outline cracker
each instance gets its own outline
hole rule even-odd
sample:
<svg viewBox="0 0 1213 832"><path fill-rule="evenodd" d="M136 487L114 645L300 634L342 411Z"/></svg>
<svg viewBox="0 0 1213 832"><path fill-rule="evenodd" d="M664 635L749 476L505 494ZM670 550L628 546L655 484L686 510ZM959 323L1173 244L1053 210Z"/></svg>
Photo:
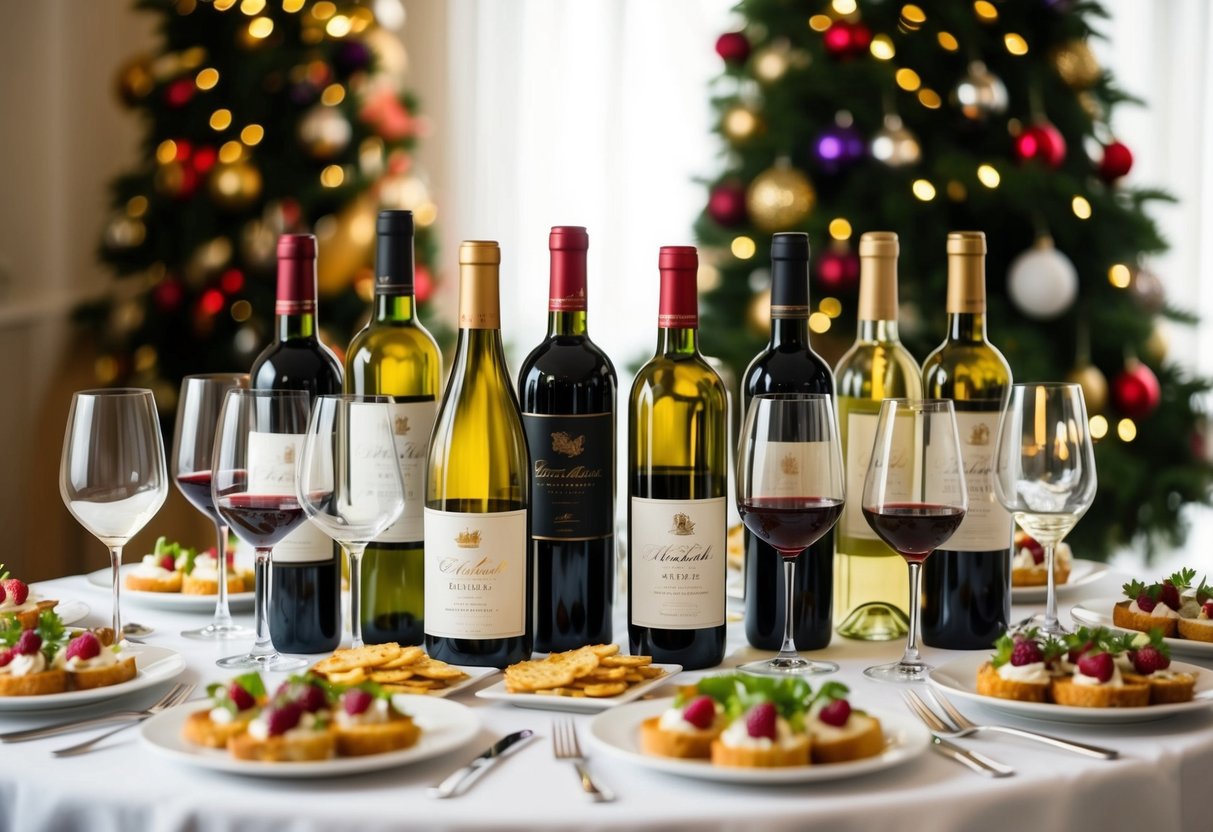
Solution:
<svg viewBox="0 0 1213 832"><path fill-rule="evenodd" d="M439 660L430 659L410 666L409 670L417 676L430 679L443 680L454 680L464 678L468 675L457 668Z"/></svg>
<svg viewBox="0 0 1213 832"><path fill-rule="evenodd" d="M598 666L600 659L591 647L583 647L576 650L548 655L547 659L526 661L507 667L505 672L508 688L517 691L534 691L566 686L576 679L593 671Z"/></svg>
<svg viewBox="0 0 1213 832"><path fill-rule="evenodd" d="M366 680L367 676L364 668L359 667L348 671L336 672L331 672L325 675L327 680L335 684L346 685L356 685Z"/></svg>
<svg viewBox="0 0 1213 832"><path fill-rule="evenodd" d="M582 677L583 680L603 681L601 682L626 680L628 673L628 668L622 667L599 667Z"/></svg>
<svg viewBox="0 0 1213 832"><path fill-rule="evenodd" d="M408 646L402 648L399 656L391 660L377 666L377 669L386 670L397 669L410 666L426 659L426 655L423 649L419 646Z"/></svg>
<svg viewBox="0 0 1213 832"><path fill-rule="evenodd" d="M415 674L410 670L392 669L394 670L375 670L370 673L369 677L371 681L382 684L387 683L399 683L413 678Z"/></svg>
<svg viewBox="0 0 1213 832"><path fill-rule="evenodd" d="M610 682L595 684L588 684L582 689L587 697L600 698L604 698L616 696L625 692L629 688L626 682L619 682Z"/></svg>
<svg viewBox="0 0 1213 832"><path fill-rule="evenodd" d="M330 656L317 663L313 668L315 672L325 675L350 671L357 668L376 667L399 657L403 651L397 643L385 643L387 644L367 645L362 647L337 650Z"/></svg>
<svg viewBox="0 0 1213 832"><path fill-rule="evenodd" d="M618 644L610 644L591 645L590 649L594 651L600 658L616 655L620 649Z"/></svg>
<svg viewBox="0 0 1213 832"><path fill-rule="evenodd" d="M652 656L630 655L614 655L605 657L600 660L602 666L610 668L617 667L633 668L652 664Z"/></svg>

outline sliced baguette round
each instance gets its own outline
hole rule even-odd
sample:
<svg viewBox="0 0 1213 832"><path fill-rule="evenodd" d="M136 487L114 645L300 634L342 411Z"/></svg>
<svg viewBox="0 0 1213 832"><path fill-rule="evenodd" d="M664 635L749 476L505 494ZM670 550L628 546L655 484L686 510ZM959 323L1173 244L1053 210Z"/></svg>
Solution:
<svg viewBox="0 0 1213 832"><path fill-rule="evenodd" d="M1182 638L1204 642L1213 642L1213 620L1207 619L1187 619L1181 618L1177 624L1178 633Z"/></svg>
<svg viewBox="0 0 1213 832"><path fill-rule="evenodd" d="M774 744L769 748L741 748L725 745L719 738L711 742L711 761L714 765L747 768L768 768L809 765L810 761L810 737L806 734L794 736L793 742L786 745Z"/></svg>
<svg viewBox="0 0 1213 832"><path fill-rule="evenodd" d="M237 759L272 762L298 762L324 760L334 757L336 749L336 734L331 730L308 732L301 736L273 736L260 740L245 732L229 739L227 746L230 753Z"/></svg>
<svg viewBox="0 0 1213 832"><path fill-rule="evenodd" d="M1052 687L1052 697L1055 703L1074 707L1115 708L1144 707L1150 703L1150 689L1148 684L1132 682L1127 678L1122 686L1099 685L1081 685L1074 683L1070 677L1053 680Z"/></svg>
<svg viewBox="0 0 1213 832"><path fill-rule="evenodd" d="M712 755L712 743L720 735L723 725L704 731L684 732L663 730L660 726L660 717L655 716L643 721L641 725L641 748L644 753L657 756L691 759L709 759Z"/></svg>
<svg viewBox="0 0 1213 832"><path fill-rule="evenodd" d="M388 722L368 725L336 726L338 755L343 757L366 756L398 750L410 747L416 743L420 735L420 729L409 716L397 715Z"/></svg>
<svg viewBox="0 0 1213 832"><path fill-rule="evenodd" d="M0 696L34 696L66 692L68 685L68 675L66 671L58 669L53 669L37 673L20 676L15 676L11 674L0 674Z"/></svg>
<svg viewBox="0 0 1213 832"><path fill-rule="evenodd" d="M1042 565L1030 568L1012 568L1012 587L1024 587L1045 586L1047 582L1047 571ZM1056 584L1064 584L1068 582L1071 570L1070 565L1061 563L1059 559L1054 566L1054 576Z"/></svg>
<svg viewBox="0 0 1213 832"><path fill-rule="evenodd" d="M168 593L176 593L182 591L183 576L181 572L175 571L164 577L142 575L132 572L125 575L125 584L126 588L137 591Z"/></svg>
<svg viewBox="0 0 1213 832"><path fill-rule="evenodd" d="M95 669L73 670L68 671L73 689L81 690L105 687L121 683L134 678L137 671L135 657L129 656L120 659L116 664Z"/></svg>
<svg viewBox="0 0 1213 832"><path fill-rule="evenodd" d="M1158 678L1155 674L1143 675L1133 673L1125 675L1126 681L1146 684L1149 688L1149 705L1182 703L1193 700L1196 678L1194 674L1183 672L1177 673L1174 677Z"/></svg>
<svg viewBox="0 0 1213 832"><path fill-rule="evenodd" d="M200 578L187 574L182 577L181 592L187 595L218 595L218 580ZM227 588L229 593L245 592L243 578L232 569L227 576Z"/></svg>
<svg viewBox="0 0 1213 832"><path fill-rule="evenodd" d="M42 613L51 610L57 605L58 601L54 600L41 600L36 602L32 608L15 613L15 616L23 629L32 629L36 628Z"/></svg>
<svg viewBox="0 0 1213 832"><path fill-rule="evenodd" d="M1132 602L1125 600L1115 604L1113 610L1113 623L1118 627L1149 633L1153 629L1159 629L1164 637L1175 637L1177 630L1177 623L1178 619L1132 611L1129 607Z"/></svg>
<svg viewBox="0 0 1213 832"><path fill-rule="evenodd" d="M1038 702L1047 702L1050 688L1049 683L1033 683L1007 679L1001 676L991 662L985 662L979 669L976 682L977 692L982 695L1011 700Z"/></svg>
<svg viewBox="0 0 1213 832"><path fill-rule="evenodd" d="M187 741L206 747L223 749L227 746L229 740L245 732L249 723L258 710L253 708L245 712L246 716L237 717L228 723L216 723L210 717L210 709L205 709L191 713L183 725L182 734Z"/></svg>
<svg viewBox="0 0 1213 832"><path fill-rule="evenodd" d="M818 720L810 720L809 729L812 738L811 749L811 759L813 763L838 763L876 756L884 750L884 736L879 720L866 714L852 712L845 725L840 728L822 723Z"/></svg>

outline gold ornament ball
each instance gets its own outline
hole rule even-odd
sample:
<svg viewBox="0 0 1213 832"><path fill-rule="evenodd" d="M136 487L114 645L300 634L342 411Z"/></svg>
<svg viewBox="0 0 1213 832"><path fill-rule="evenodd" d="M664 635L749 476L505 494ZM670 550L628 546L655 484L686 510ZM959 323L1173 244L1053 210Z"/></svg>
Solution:
<svg viewBox="0 0 1213 832"><path fill-rule="evenodd" d="M375 229L378 204L374 194L368 192L356 198L337 213L323 218L315 224L319 253L317 268L318 290L322 296L331 297L345 290L353 281L357 271L372 259L376 234Z"/></svg>
<svg viewBox="0 0 1213 832"><path fill-rule="evenodd" d="M890 115L885 118L883 126L872 138L870 148L872 156L889 167L900 167L917 163L921 157L921 148L917 138L902 122L898 116Z"/></svg>
<svg viewBox="0 0 1213 832"><path fill-rule="evenodd" d="M139 55L129 60L120 67L115 80L115 92L119 100L126 106L132 108L136 106L154 89L155 81L152 72L152 66L150 58L145 55Z"/></svg>
<svg viewBox="0 0 1213 832"><path fill-rule="evenodd" d="M119 213L114 216L105 229L104 240L106 248L112 251L122 251L135 248L142 244L146 235L146 227L140 219L130 217L125 213Z"/></svg>
<svg viewBox="0 0 1213 832"><path fill-rule="evenodd" d="M1092 414L1102 412L1107 404L1108 390L1108 384L1105 376L1095 365L1089 365L1074 369L1066 377L1067 382L1077 384L1082 388L1084 397L1088 412Z"/></svg>
<svg viewBox="0 0 1213 832"><path fill-rule="evenodd" d="M1075 39L1057 46L1050 53L1050 61L1060 77L1070 87L1077 90L1088 89L1099 80L1101 69L1095 56L1086 41Z"/></svg>
<svg viewBox="0 0 1213 832"><path fill-rule="evenodd" d="M208 191L213 201L222 209L228 211L240 211L254 204L260 196L262 188L262 179L259 170L250 162L245 159L230 163L219 163L212 168L208 180Z"/></svg>
<svg viewBox="0 0 1213 832"><path fill-rule="evenodd" d="M756 337L767 338L770 334L770 319L771 293L769 288L755 294L749 302L746 317L746 326Z"/></svg>
<svg viewBox="0 0 1213 832"><path fill-rule="evenodd" d="M788 165L781 164L771 168L758 175L749 186L746 199L748 211L756 226L765 232L775 232L792 228L803 222L815 205L816 195L813 186L804 174Z"/></svg>
<svg viewBox="0 0 1213 832"><path fill-rule="evenodd" d="M334 157L345 149L352 137L352 127L341 111L336 108L317 104L305 114L299 124L298 133L299 140L308 154L317 159L324 160Z"/></svg>
<svg viewBox="0 0 1213 832"><path fill-rule="evenodd" d="M761 117L752 109L743 103L730 107L725 113L722 120L722 130L725 136L732 142L737 144L746 142L763 131L764 125Z"/></svg>
<svg viewBox="0 0 1213 832"><path fill-rule="evenodd" d="M762 83L773 83L781 79L789 69L789 61L788 46L786 42L780 45L766 46L757 51L752 58L752 66L755 77Z"/></svg>
<svg viewBox="0 0 1213 832"><path fill-rule="evenodd" d="M1153 364L1161 364L1167 356L1169 349L1169 335L1165 327L1161 322L1157 322L1154 327L1144 346L1145 355Z"/></svg>

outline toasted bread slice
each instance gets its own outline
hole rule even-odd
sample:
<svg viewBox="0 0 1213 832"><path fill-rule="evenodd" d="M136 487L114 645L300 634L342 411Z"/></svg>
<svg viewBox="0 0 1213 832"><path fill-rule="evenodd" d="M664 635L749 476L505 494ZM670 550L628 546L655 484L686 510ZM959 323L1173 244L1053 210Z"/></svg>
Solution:
<svg viewBox="0 0 1213 832"><path fill-rule="evenodd" d="M420 735L420 729L409 716L394 714L392 719L385 723L347 726L336 725L337 741L337 751L340 756L365 756L408 748L416 743Z"/></svg>
<svg viewBox="0 0 1213 832"><path fill-rule="evenodd" d="M182 734L186 740L195 744L212 748L225 748L229 740L245 732L257 710L253 708L228 723L216 723L210 717L210 709L199 710L189 715L183 726Z"/></svg>
<svg viewBox="0 0 1213 832"><path fill-rule="evenodd" d="M204 578L200 578L187 574L182 577L181 593L191 595L218 595L218 582L217 578L213 580ZM233 570L227 574L227 587L229 593L245 592L243 578Z"/></svg>
<svg viewBox="0 0 1213 832"><path fill-rule="evenodd" d="M164 577L142 575L132 572L125 575L125 585L128 589L138 591L168 593L176 593L182 591L183 576L181 572L175 571Z"/></svg>
<svg viewBox="0 0 1213 832"><path fill-rule="evenodd" d="M977 692L982 695L1011 700L1038 702L1048 702L1049 682L1037 683L1006 679L1000 675L991 662L985 662L979 669L976 682Z"/></svg>
<svg viewBox="0 0 1213 832"><path fill-rule="evenodd" d="M1058 704L1079 707L1110 708L1143 707L1150 703L1150 686L1143 682L1134 682L1126 678L1123 686L1097 685L1081 685L1074 683L1070 677L1053 680L1051 691L1053 701Z"/></svg>
<svg viewBox="0 0 1213 832"><path fill-rule="evenodd" d="M100 668L68 671L72 687L79 690L98 688L118 684L134 678L137 672L136 661L133 655L120 659L116 664Z"/></svg>
<svg viewBox="0 0 1213 832"><path fill-rule="evenodd" d="M0 696L34 696L65 692L68 686L68 675L66 671L58 669L53 669L37 673L20 676L15 676L11 674L0 674Z"/></svg>
<svg viewBox="0 0 1213 832"><path fill-rule="evenodd" d="M1185 619L1181 618L1178 622L1177 629L1180 636L1187 639L1205 642L1213 642L1213 620L1205 619Z"/></svg>
<svg viewBox="0 0 1213 832"><path fill-rule="evenodd" d="M711 744L711 761L714 765L749 768L767 768L808 765L810 761L810 737L806 733L794 737L793 742L787 745L774 744L769 748L743 748L728 746L719 739L713 740Z"/></svg>
<svg viewBox="0 0 1213 832"><path fill-rule="evenodd" d="M1138 612L1130 610L1131 601L1125 600L1114 605L1113 612L1113 623L1119 627L1148 633L1153 629L1159 629L1164 637L1172 637L1176 636L1178 619Z"/></svg>
<svg viewBox="0 0 1213 832"><path fill-rule="evenodd" d="M1193 700L1196 680L1195 674L1182 672L1169 677L1160 677L1156 674L1144 675L1133 673L1125 674L1126 681L1148 684L1150 693L1149 705L1182 703Z"/></svg>
<svg viewBox="0 0 1213 832"><path fill-rule="evenodd" d="M712 755L712 743L724 728L723 724L708 730L699 730L692 732L668 731L660 727L660 717L652 717L643 721L641 725L641 750L650 755L680 758L709 759Z"/></svg>
<svg viewBox="0 0 1213 832"><path fill-rule="evenodd" d="M336 733L330 729L325 731L307 732L301 736L273 736L260 740L245 732L232 737L227 744L228 751L238 759L272 762L292 762L315 761L329 759L335 755L336 747Z"/></svg>
<svg viewBox="0 0 1213 832"><path fill-rule="evenodd" d="M1012 573L1012 586L1019 587L1045 586L1047 582L1047 571L1042 565L1031 568L1013 568ZM1056 561L1054 567L1054 573L1055 583L1059 585L1067 583L1070 576L1071 569L1069 565Z"/></svg>
<svg viewBox="0 0 1213 832"><path fill-rule="evenodd" d="M810 757L813 763L838 763L876 756L884 750L884 736L879 720L866 714L852 712L844 726L840 728L822 723L818 720L810 720L809 731L812 738Z"/></svg>

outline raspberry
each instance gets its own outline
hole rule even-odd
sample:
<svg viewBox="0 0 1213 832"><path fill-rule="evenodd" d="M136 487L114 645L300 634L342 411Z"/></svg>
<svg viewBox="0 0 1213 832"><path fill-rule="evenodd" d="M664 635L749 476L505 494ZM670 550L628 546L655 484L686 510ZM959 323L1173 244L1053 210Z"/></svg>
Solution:
<svg viewBox="0 0 1213 832"><path fill-rule="evenodd" d="M308 712L313 713L322 709L328 706L327 698L324 691L320 687L313 685L304 685L299 688L296 693L296 700L303 709Z"/></svg>
<svg viewBox="0 0 1213 832"><path fill-rule="evenodd" d="M1024 639L1016 643L1010 657L1010 664L1017 667L1040 662L1044 660L1043 654L1039 647L1034 641Z"/></svg>
<svg viewBox="0 0 1213 832"><path fill-rule="evenodd" d="M279 706L268 710L265 716L269 736L275 736L284 734L298 725L302 717L303 709L297 702L286 702Z"/></svg>
<svg viewBox="0 0 1213 832"><path fill-rule="evenodd" d="M1080 646L1070 649L1068 653L1068 660L1072 663L1077 663L1079 659L1094 647L1094 642L1089 640Z"/></svg>
<svg viewBox="0 0 1213 832"><path fill-rule="evenodd" d="M3 587L2 583L0 583L0 603L4 603L7 594Z"/></svg>
<svg viewBox="0 0 1213 832"><path fill-rule="evenodd" d="M701 730L706 730L710 728L716 719L715 701L707 695L695 698L684 708L682 715L684 720Z"/></svg>
<svg viewBox="0 0 1213 832"><path fill-rule="evenodd" d="M1077 664L1079 672L1086 676L1095 678L1102 682L1107 682L1113 677L1114 663L1111 654L1102 652L1081 657Z"/></svg>
<svg viewBox="0 0 1213 832"><path fill-rule="evenodd" d="M342 706L345 712L351 716L357 716L367 711L373 702L373 696L365 690L354 688L345 692L342 697Z"/></svg>
<svg viewBox="0 0 1213 832"><path fill-rule="evenodd" d="M256 703L252 694L236 682L232 682L229 686L227 692L229 698L240 712L254 707Z"/></svg>
<svg viewBox="0 0 1213 832"><path fill-rule="evenodd" d="M101 651L101 644L93 632L85 632L69 641L65 654L67 659L76 658L83 660L91 659L99 655Z"/></svg>
<svg viewBox="0 0 1213 832"><path fill-rule="evenodd" d="M1136 602L1141 610L1148 613L1154 609L1157 603L1147 594L1143 592L1137 597Z"/></svg>
<svg viewBox="0 0 1213 832"><path fill-rule="evenodd" d="M1180 594L1178 588L1173 585L1170 581L1166 581L1162 586L1162 590L1160 598L1161 602L1172 609L1178 611L1181 605Z"/></svg>
<svg viewBox="0 0 1213 832"><path fill-rule="evenodd" d="M42 638L38 633L32 630L25 630L21 635L15 645L14 649L18 654L29 655L35 654L41 649L42 643Z"/></svg>
<svg viewBox="0 0 1213 832"><path fill-rule="evenodd" d="M846 699L839 699L831 702L820 710L818 717L821 722L836 727L843 727L849 718L852 709Z"/></svg>
<svg viewBox="0 0 1213 832"><path fill-rule="evenodd" d="M1022 547L1028 549L1031 554L1036 565L1040 565L1044 563L1044 548L1039 542L1029 537L1024 540Z"/></svg>
<svg viewBox="0 0 1213 832"><path fill-rule="evenodd" d="M1134 668L1139 674L1148 675L1158 670L1164 669L1169 666L1171 660L1153 645L1146 645L1130 654Z"/></svg>
<svg viewBox="0 0 1213 832"><path fill-rule="evenodd" d="M159 563L160 567L170 572L176 571L176 559L171 555L166 554L161 557Z"/></svg>
<svg viewBox="0 0 1213 832"><path fill-rule="evenodd" d="M24 604L28 598L29 590L28 586L22 581L14 578L9 578L0 583L8 596L11 596L14 604L19 605Z"/></svg>
<svg viewBox="0 0 1213 832"><path fill-rule="evenodd" d="M777 735L776 727L777 721L777 713L773 704L765 702L757 705L752 708L746 718L746 727L749 736L753 738L767 738L773 741Z"/></svg>
<svg viewBox="0 0 1213 832"><path fill-rule="evenodd" d="M16 654L14 650L6 648L4 649L0 649L0 667L4 667L11 663Z"/></svg>
<svg viewBox="0 0 1213 832"><path fill-rule="evenodd" d="M1203 610L1205 614L1206 618L1213 619L1213 600L1211 600L1206 602L1203 606Z"/></svg>

